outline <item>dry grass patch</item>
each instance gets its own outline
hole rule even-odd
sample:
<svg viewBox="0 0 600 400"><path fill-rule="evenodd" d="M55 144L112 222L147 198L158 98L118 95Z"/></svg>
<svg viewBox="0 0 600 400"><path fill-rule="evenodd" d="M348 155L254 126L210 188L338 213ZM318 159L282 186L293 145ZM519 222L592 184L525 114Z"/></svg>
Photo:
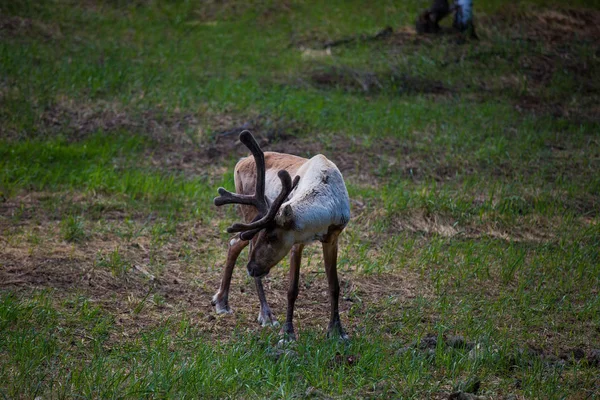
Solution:
<svg viewBox="0 0 600 400"><path fill-rule="evenodd" d="M34 38L46 40L60 40L63 36L59 26L55 23L45 22L35 19L17 16L0 15L0 37L14 39L25 38Z"/></svg>
<svg viewBox="0 0 600 400"><path fill-rule="evenodd" d="M64 299L74 294L83 295L115 316L118 329L114 334L121 337L132 337L148 327L160 325L164 321L185 318L209 336L224 339L230 338L236 327L254 332L260 329L256 321L258 302L253 280L247 277L244 266L245 253L240 257L232 283L231 304L235 314L222 316L216 315L210 303L212 295L217 291L226 254L226 241L222 241L216 221L206 224L190 221L179 221L170 233L159 236L142 216L128 221L120 216L108 220L86 221L87 238L83 242L69 243L62 238L60 220L44 217L43 210L20 214L18 226L4 218L0 227L5 234L1 241L0 290L24 293L51 288L56 299ZM340 272L342 290L340 311L350 333L361 332L364 317L398 320L401 316L373 315L371 307L384 299L392 299L400 305L427 291L427 286L417 274L406 271L397 274L363 275L356 266L349 265ZM328 287L323 267L320 245L312 245L305 250L301 279L301 293L297 302L295 320L301 332L305 329L325 330L329 316ZM275 313L282 319L287 305L287 260L282 266L275 268L265 281L268 299ZM15 207L12 201L2 209L4 217ZM34 210L32 200L43 196L28 195L29 209ZM138 232L133 236L123 236L125 232ZM341 252L349 251L343 243ZM160 225L161 219L152 222Z"/></svg>
<svg viewBox="0 0 600 400"><path fill-rule="evenodd" d="M441 81L403 74L396 72L375 73L375 72L353 69L349 67L319 67L308 73L307 82L317 88L325 90L337 89L352 93L375 94L382 92L392 84L393 88L392 93L399 95L430 94L428 95L446 95L453 91L441 82Z"/></svg>
<svg viewBox="0 0 600 400"><path fill-rule="evenodd" d="M522 41L543 46L540 52L528 52L513 55L518 67L516 75L505 77L504 86L516 91L527 91L513 100L518 111L545 115L577 121L599 122L597 108L599 88L597 82L598 71L592 57L583 57L578 52L581 48L572 46L574 41L587 46L597 54L599 49L598 42L600 35L600 11L591 9L577 9L562 7L549 9L537 7L505 6L497 13L479 18L478 30L486 36L492 37L498 34L515 41ZM580 97L577 102L570 98L558 97L546 94L546 90L560 73L572 80Z"/></svg>
<svg viewBox="0 0 600 400"><path fill-rule="evenodd" d="M479 19L478 30L483 31L492 27L507 32L511 32L514 39L537 40L543 43L567 43L574 39L595 41L600 35L600 11L593 9L563 7L544 8L536 6L506 5L493 15L485 16ZM518 29L513 28L518 25Z"/></svg>
<svg viewBox="0 0 600 400"><path fill-rule="evenodd" d="M520 242L543 243L555 242L559 240L561 229L565 223L563 217L547 217L537 216L522 217L508 225L500 223L496 218L483 218L479 221L468 221L459 223L450 217L428 213L422 210L416 210L409 214L397 215L391 218L390 227L391 232L413 232L450 238L455 237L473 239L492 238L499 239L509 242ZM585 222L582 218L579 222L584 226Z"/></svg>
<svg viewBox="0 0 600 400"><path fill-rule="evenodd" d="M91 134L99 132L110 132L122 130L144 134L150 137L164 137L167 133L174 134L173 141L185 141L183 134L186 129L199 126L199 120L196 115L183 113L176 110L171 113L158 108L138 111L114 101L83 101L60 95L56 97L53 103L40 109L38 122L41 134L48 137L61 135L70 141L77 141L87 137ZM13 133L13 135L26 135L28 133Z"/></svg>

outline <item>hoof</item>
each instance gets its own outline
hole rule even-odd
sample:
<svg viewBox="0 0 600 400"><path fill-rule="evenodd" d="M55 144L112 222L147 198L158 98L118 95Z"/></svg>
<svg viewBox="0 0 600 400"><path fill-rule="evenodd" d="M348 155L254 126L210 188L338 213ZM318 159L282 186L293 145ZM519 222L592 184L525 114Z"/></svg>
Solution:
<svg viewBox="0 0 600 400"><path fill-rule="evenodd" d="M348 342L350 341L350 337L346 334L336 334L338 333L332 334L328 333L327 338L333 340L338 340L342 342Z"/></svg>
<svg viewBox="0 0 600 400"><path fill-rule="evenodd" d="M259 312L258 318L257 319L258 323L260 323L262 327L277 327L280 325L276 318L269 309L267 312Z"/></svg>
<svg viewBox="0 0 600 400"><path fill-rule="evenodd" d="M217 314L229 314L233 313L232 309L229 307L228 302L218 298L218 294L214 296L211 302L211 304L216 307L215 308Z"/></svg>
<svg viewBox="0 0 600 400"><path fill-rule="evenodd" d="M350 339L347 333L340 327L338 327L331 329L331 327L328 331L327 336L330 339L337 339L344 342L349 341L350 341Z"/></svg>
<svg viewBox="0 0 600 400"><path fill-rule="evenodd" d="M279 348L283 348L295 343L297 339L295 334L293 333L291 334L284 334L282 338L278 341L277 346Z"/></svg>
<svg viewBox="0 0 600 400"><path fill-rule="evenodd" d="M292 324L285 322L280 331L280 334L281 338L278 342L278 347L280 347L284 346L288 344L295 343L297 339L294 328Z"/></svg>

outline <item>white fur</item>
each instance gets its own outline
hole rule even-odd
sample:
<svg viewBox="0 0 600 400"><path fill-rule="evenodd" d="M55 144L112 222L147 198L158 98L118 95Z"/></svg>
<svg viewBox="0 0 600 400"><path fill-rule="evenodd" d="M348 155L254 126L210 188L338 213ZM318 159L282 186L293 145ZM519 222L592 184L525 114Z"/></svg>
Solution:
<svg viewBox="0 0 600 400"><path fill-rule="evenodd" d="M341 228L347 224L350 218L350 209L348 193L339 169L323 155L316 155L299 168L296 175L300 176L299 184L279 210L277 218L281 220L283 211L288 204L293 210L294 222L295 243L305 243L320 239L327 233L330 226L335 225ZM276 171L272 170L266 170L266 197L271 203L281 190L281 184Z"/></svg>

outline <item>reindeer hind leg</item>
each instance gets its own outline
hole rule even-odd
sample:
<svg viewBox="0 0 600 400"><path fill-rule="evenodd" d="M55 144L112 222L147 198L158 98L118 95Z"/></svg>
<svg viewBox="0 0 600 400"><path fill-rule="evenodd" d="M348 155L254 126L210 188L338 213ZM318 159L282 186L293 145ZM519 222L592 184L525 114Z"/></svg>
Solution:
<svg viewBox="0 0 600 400"><path fill-rule="evenodd" d="M325 268L328 281L331 312L330 321L328 329L328 337L338 337L344 340L348 340L348 336L345 332L342 326L339 314L339 295L340 289L337 272L338 234L332 234L328 239L322 243Z"/></svg>
<svg viewBox="0 0 600 400"><path fill-rule="evenodd" d="M293 315L295 303L299 292L299 275L302 253L304 246L303 244L297 244L292 249L290 256L289 286L287 295L288 301L286 317L286 321L281 330L281 332L284 336L283 341L296 339L295 331L293 323Z"/></svg>

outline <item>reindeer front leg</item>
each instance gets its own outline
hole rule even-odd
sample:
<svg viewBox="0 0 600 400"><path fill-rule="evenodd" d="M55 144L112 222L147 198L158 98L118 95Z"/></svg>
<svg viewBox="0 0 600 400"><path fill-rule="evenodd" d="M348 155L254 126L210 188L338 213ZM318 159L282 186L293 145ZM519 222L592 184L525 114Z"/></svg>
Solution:
<svg viewBox="0 0 600 400"><path fill-rule="evenodd" d="M258 295L260 303L260 309L258 318L258 322L264 327L269 326L279 326L279 323L276 318L273 314L267 302L262 282L262 278L255 278L255 282Z"/></svg>
<svg viewBox="0 0 600 400"><path fill-rule="evenodd" d="M212 298L212 305L215 306L217 314L228 313L232 313L232 311L228 304L228 295L234 267L237 259L243 249L247 246L249 242L241 239L237 236L230 241L228 251L226 262L219 290Z"/></svg>
<svg viewBox="0 0 600 400"><path fill-rule="evenodd" d="M288 286L288 303L286 317L286 321L281 330L281 333L287 337L284 339L295 340L296 338L293 322L293 315L295 303L299 292L299 275L302 253L304 246L303 244L297 244L292 249L290 255L289 288Z"/></svg>
<svg viewBox="0 0 600 400"><path fill-rule="evenodd" d="M322 243L325 268L329 286L329 291L331 311L331 315L328 330L328 336L331 337L336 336L344 340L348 339L348 336L342 328L339 312L339 294L340 290L337 272L337 264L338 238L339 232L337 233L333 233Z"/></svg>

